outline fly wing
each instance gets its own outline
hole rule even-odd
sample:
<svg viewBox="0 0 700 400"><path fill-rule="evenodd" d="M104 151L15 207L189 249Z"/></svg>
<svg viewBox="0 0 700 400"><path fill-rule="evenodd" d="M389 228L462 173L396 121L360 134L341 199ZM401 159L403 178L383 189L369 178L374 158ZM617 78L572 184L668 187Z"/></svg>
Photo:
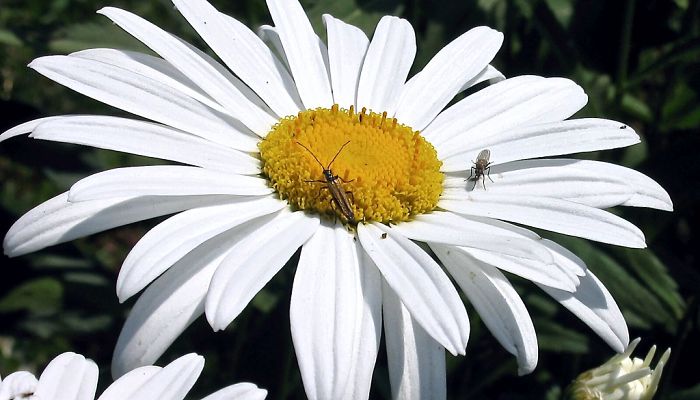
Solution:
<svg viewBox="0 0 700 400"><path fill-rule="evenodd" d="M483 161L488 162L490 157L490 150L488 149L484 149L480 151L477 157L477 161Z"/></svg>

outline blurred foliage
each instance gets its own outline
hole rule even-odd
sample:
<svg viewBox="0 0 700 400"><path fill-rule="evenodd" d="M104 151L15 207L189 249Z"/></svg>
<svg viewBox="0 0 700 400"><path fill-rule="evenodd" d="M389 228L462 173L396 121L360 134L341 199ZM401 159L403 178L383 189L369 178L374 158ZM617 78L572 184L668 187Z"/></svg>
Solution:
<svg viewBox="0 0 700 400"><path fill-rule="evenodd" d="M370 37L381 15L399 15L410 20L417 34L418 53L412 74L418 71L445 44L475 25L488 25L505 32L505 42L494 63L507 76L526 74L568 77L581 84L589 95L589 103L578 115L616 119L635 128L644 142L627 149L579 155L633 167L658 180L670 193L676 207L672 214L653 210L615 210L640 226L647 235L649 250L629 250L545 233L581 256L612 292L629 323L632 337L642 336L642 346L674 347L657 399L679 400L700 399L700 385L695 364L700 357L698 299L700 288L698 219L700 124L700 4L698 0L540 0L404 1L382 0L302 0L317 32L325 36L320 16L326 12L362 28ZM109 382L109 363L116 338L131 304L119 305L113 292L117 271L128 250L155 221L146 221L14 259L4 258L0 291L0 373L22 368L39 369L61 351L74 350L94 359L101 367L101 386ZM96 47L149 51L94 11L108 5L126 8L205 49L204 44L168 1L115 0L109 3L96 0L3 0L0 14L0 131L35 117L71 113L123 114L48 81L24 66L35 57ZM581 322L527 282L512 277L532 315L539 336L540 356L538 369L529 376L517 377L515 360L492 337L471 309L472 334L466 357L448 357L448 393L450 398L495 399L556 399L575 375L608 359L613 352ZM270 390L270 399L304 397L289 333L288 310L293 268L284 268L226 332L214 334L201 317L163 357L161 364L185 352L197 351L208 359L195 393L206 393L233 381L251 380ZM22 213L65 189L83 175L117 166L145 164L144 158L76 146L44 143L22 137L0 144L0 231L5 232ZM262 0L212 1L218 8L254 27L271 22ZM388 373L382 348L377 365L371 398L389 398Z"/></svg>

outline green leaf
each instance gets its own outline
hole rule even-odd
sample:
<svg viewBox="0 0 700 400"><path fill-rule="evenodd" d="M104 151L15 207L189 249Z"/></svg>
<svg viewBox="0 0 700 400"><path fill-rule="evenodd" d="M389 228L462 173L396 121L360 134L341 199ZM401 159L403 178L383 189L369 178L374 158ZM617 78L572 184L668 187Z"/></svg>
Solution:
<svg viewBox="0 0 700 400"><path fill-rule="evenodd" d="M64 256L50 253L46 254L41 253L34 255L31 259L31 266L36 268L55 269L59 270L62 269L84 269L89 268L93 265L89 261L83 258L79 258Z"/></svg>
<svg viewBox="0 0 700 400"><path fill-rule="evenodd" d="M18 37L12 32L8 30L4 29L0 29L0 44L17 47L23 44L22 40Z"/></svg>
<svg viewBox="0 0 700 400"><path fill-rule="evenodd" d="M687 0L674 0L674 3L680 8L686 11L689 5L689 1Z"/></svg>
<svg viewBox="0 0 700 400"><path fill-rule="evenodd" d="M252 305L257 309L266 314L273 310L277 304L279 300L280 296L277 294L265 289L258 292L252 300Z"/></svg>
<svg viewBox="0 0 700 400"><path fill-rule="evenodd" d="M326 31L321 18L322 14L329 14L361 29L371 38L377 24L383 15L402 15L403 7L398 3L386 0L380 0L362 1L362 7L359 0L344 1L330 0L319 0L305 10L316 32L323 38Z"/></svg>
<svg viewBox="0 0 700 400"><path fill-rule="evenodd" d="M107 279L103 276L99 275L95 273L80 273L75 272L71 273L65 273L65 281L67 282L100 287L110 288L112 282Z"/></svg>
<svg viewBox="0 0 700 400"><path fill-rule="evenodd" d="M660 73L672 67L680 64L695 65L700 54L700 38L694 37L695 38L681 40L665 47L666 50L659 51L656 47L647 51L641 55L641 59L647 61L630 78L627 83L628 86L643 84L652 74Z"/></svg>
<svg viewBox="0 0 700 400"><path fill-rule="evenodd" d="M525 0L515 0L514 3L518 10L522 15L525 19L531 20L533 16L534 13L533 8L533 3L530 2Z"/></svg>
<svg viewBox="0 0 700 400"><path fill-rule="evenodd" d="M562 388L559 386L555 386L550 388L547 392L545 396L545 400L560 400L562 397Z"/></svg>
<svg viewBox="0 0 700 400"><path fill-rule="evenodd" d="M570 0L546 0L546 2L549 7L551 11L562 26L567 27L569 26L574 9L573 2Z"/></svg>
<svg viewBox="0 0 700 400"><path fill-rule="evenodd" d="M692 387L684 390L678 391L669 396L667 400L696 400L700 398L700 383Z"/></svg>
<svg viewBox="0 0 700 400"><path fill-rule="evenodd" d="M691 87L684 82L680 82L674 88L663 108L661 125L663 130L684 129L695 129L700 123L700 109L698 93Z"/></svg>
<svg viewBox="0 0 700 400"><path fill-rule="evenodd" d="M0 312L11 312L25 310L35 314L44 315L48 315L54 313L61 308L63 293L63 287L58 281L52 278L42 278L26 282L16 287L0 300Z"/></svg>
<svg viewBox="0 0 700 400"><path fill-rule="evenodd" d="M638 166L644 162L649 156L649 151L647 141L643 141L635 145L627 147L622 150L623 154L619 162L621 164L628 167L633 168Z"/></svg>
<svg viewBox="0 0 700 400"><path fill-rule="evenodd" d="M551 299L551 297L547 297L543 296L538 293L537 294L533 293L524 298L525 302L527 303L528 309L532 312L537 312L546 317L553 318L556 314L561 309L560 305Z"/></svg>
<svg viewBox="0 0 700 400"><path fill-rule="evenodd" d="M653 114L650 107L643 100L632 95L628 93L625 93L622 98L622 104L621 104L623 112L628 115L635 119L645 122L649 122L653 120Z"/></svg>
<svg viewBox="0 0 700 400"><path fill-rule="evenodd" d="M30 333L33 336L45 339L50 339L56 336L57 332L60 332L60 327L55 318L30 318L19 323L19 327L23 330Z"/></svg>
<svg viewBox="0 0 700 400"><path fill-rule="evenodd" d="M624 249L623 251L626 257L627 264L640 278L640 279L672 313L676 319L681 319L684 314L685 308L685 304L678 290L678 284L668 273L667 267L649 250Z"/></svg>
<svg viewBox="0 0 700 400"><path fill-rule="evenodd" d="M498 5L502 3L502 1L498 0L477 0L477 4L479 9L480 9L484 12L494 12L494 11Z"/></svg>
<svg viewBox="0 0 700 400"><path fill-rule="evenodd" d="M108 328L112 322L112 317L105 315L92 316L88 317L84 317L75 313L65 313L61 319L62 323L66 325L72 332L81 333L89 333L104 330Z"/></svg>
<svg viewBox="0 0 700 400"><path fill-rule="evenodd" d="M131 50L135 50L153 54L150 50L139 42L113 24L105 22L97 23L93 22L85 23L71 25L57 33L55 38L49 42L49 49L54 52L63 53L69 53L90 48L115 48Z"/></svg>
<svg viewBox="0 0 700 400"><path fill-rule="evenodd" d="M612 294L626 318L629 326L648 327L644 322L650 322L663 325L670 331L674 330L677 321L674 314L662 303L657 295L649 289L619 263L609 255L585 241L577 238L558 236L557 241L566 246L585 261L589 268L593 271ZM642 322L642 326L638 325L637 322Z"/></svg>
<svg viewBox="0 0 700 400"><path fill-rule="evenodd" d="M540 350L556 352L564 352L576 354L586 354L589 350L588 339L586 335L572 329L567 328L549 320L537 320L535 324L536 326L537 337Z"/></svg>

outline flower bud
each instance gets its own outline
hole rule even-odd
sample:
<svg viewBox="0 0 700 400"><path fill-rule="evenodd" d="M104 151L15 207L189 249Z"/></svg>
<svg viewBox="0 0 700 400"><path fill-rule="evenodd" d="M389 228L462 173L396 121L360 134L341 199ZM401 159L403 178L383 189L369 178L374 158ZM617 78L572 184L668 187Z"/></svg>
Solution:
<svg viewBox="0 0 700 400"><path fill-rule="evenodd" d="M630 358L631 354L639 343L640 339L636 338L623 353L616 355L599 367L587 371L579 375L569 387L567 391L566 399L571 400L650 400L656 392L664 366L670 355L670 348L665 351L653 369L651 367L651 363L656 351L656 345L652 346L644 359Z"/></svg>

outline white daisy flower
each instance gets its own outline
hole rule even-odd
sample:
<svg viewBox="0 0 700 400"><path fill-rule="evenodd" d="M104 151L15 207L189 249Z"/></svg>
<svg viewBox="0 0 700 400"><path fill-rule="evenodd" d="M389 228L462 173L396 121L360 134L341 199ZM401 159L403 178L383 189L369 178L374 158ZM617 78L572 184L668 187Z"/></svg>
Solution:
<svg viewBox="0 0 700 400"><path fill-rule="evenodd" d="M67 352L56 357L47 366L38 379L29 372L21 371L10 374L0 384L0 400L17 400L21 399L36 400L58 399L65 400L95 400L99 368L93 361L75 353ZM192 352L177 359L164 367L150 366L143 366L133 370L116 380L99 396L98 400L183 400L195 383L204 366L204 358ZM268 392L250 383L239 383L220 390L204 398L203 400L263 400Z"/></svg>
<svg viewBox="0 0 700 400"><path fill-rule="evenodd" d="M114 355L113 368L117 375L155 361L192 321L204 313L214 330L225 329L301 246L292 293L290 315L293 341L306 392L310 399L367 399L384 322L391 381L395 398L445 397L444 348L453 354L465 354L470 326L464 305L444 267L461 288L499 342L518 359L520 373L532 372L537 362L537 338L526 308L501 269L532 281L584 321L618 352L628 345L627 325L609 292L573 253L512 222L611 244L640 248L646 246L641 230L603 208L622 205L672 210L670 198L656 182L631 169L595 161L538 158L627 146L640 142L636 132L619 122L601 119L568 119L588 101L583 89L568 79L525 76L506 79L489 64L502 44L502 34L487 27L475 27L446 46L416 75L406 80L417 49L413 29L407 21L390 15L381 19L370 41L360 29L324 14L328 44L318 38L298 1L267 0L275 27L262 27L258 35L203 0L173 0L178 9L225 65L136 15L111 7L99 11L162 57L111 49L92 49L65 56L41 57L29 66L57 82L100 101L153 121L84 115L50 117L28 122L5 132L0 139L31 132L32 138L81 144L169 160L186 165L119 168L86 177L66 192L29 211L11 228L4 242L5 253L15 256L138 220L177 213L148 232L127 256L116 284L121 302L145 288L125 324ZM500 81L446 108L458 93L484 80ZM470 179L475 159L487 148L490 156Z"/></svg>
<svg viewBox="0 0 700 400"><path fill-rule="evenodd" d="M644 359L636 358L630 358L641 339L638 338L631 342L628 348L621 354L616 355L602 365L587 371L578 376L567 390L566 398L573 400L651 400L658 388L663 370L671 354L670 348L663 353L652 369L652 364L656 351L656 345L652 346Z"/></svg>

